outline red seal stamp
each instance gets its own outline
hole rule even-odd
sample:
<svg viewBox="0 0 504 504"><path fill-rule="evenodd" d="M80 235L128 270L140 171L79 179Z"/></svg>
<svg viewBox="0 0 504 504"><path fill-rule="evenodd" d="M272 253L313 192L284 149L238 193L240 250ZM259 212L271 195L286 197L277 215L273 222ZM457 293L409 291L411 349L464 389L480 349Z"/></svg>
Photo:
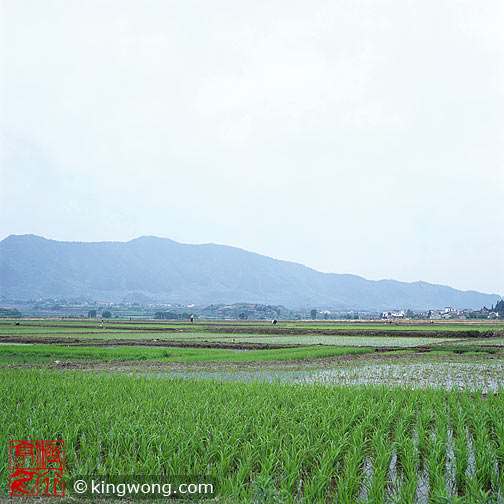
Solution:
<svg viewBox="0 0 504 504"><path fill-rule="evenodd" d="M9 454L9 481L10 495L14 497L26 497L31 496L46 497L61 497L65 495L65 484L63 478L65 459L65 448L64 441L16 440L10 441Z"/></svg>

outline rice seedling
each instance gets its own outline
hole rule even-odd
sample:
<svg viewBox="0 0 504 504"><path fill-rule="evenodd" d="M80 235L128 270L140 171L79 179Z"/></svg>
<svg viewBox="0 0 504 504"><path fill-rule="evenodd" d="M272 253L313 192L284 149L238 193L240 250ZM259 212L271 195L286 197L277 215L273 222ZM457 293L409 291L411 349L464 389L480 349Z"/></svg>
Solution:
<svg viewBox="0 0 504 504"><path fill-rule="evenodd" d="M328 357L340 355L354 355L372 353L371 349L328 347L302 347L261 350L251 350L244 352L237 352L232 350L197 348L129 347L74 347L51 345L32 345L28 346L12 345L1 345L0 350L0 364L49 363L55 360L76 361L124 362L129 361L191 362L203 362L207 361L222 362L239 362L285 360L301 360Z"/></svg>
<svg viewBox="0 0 504 504"><path fill-rule="evenodd" d="M218 502L333 502L338 503L371 502L422 502L422 491L433 502L490 502L502 489L502 438L504 405L501 395L485 397L472 391L415 390L369 386L351 387L254 382L220 382L212 380L174 379L155 376L46 371L31 369L0 369L0 419L2 423L0 461L7 461L8 439L63 439L66 443L67 476L90 474L118 474L199 475L216 477ZM0 464L0 492L7 493L6 462ZM474 471L471 471L471 452L474 456ZM429 477L423 482L423 465ZM450 446L455 460L451 465Z"/></svg>

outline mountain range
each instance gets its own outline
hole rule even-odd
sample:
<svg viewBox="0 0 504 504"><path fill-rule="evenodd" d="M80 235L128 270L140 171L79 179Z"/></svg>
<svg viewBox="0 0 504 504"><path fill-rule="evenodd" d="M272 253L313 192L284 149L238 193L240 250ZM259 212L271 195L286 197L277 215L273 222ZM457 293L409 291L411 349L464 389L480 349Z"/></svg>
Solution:
<svg viewBox="0 0 504 504"><path fill-rule="evenodd" d="M11 235L0 242L0 297L21 300L44 298L64 299L73 298L100 301L132 301L150 303L210 304L243 302L270 304L282 304L292 309L312 307L340 310L386 310L398 308L420 310L447 306L476 309L494 304L501 299L500 295L457 290L450 287L420 281L411 283L388 280L371 281L355 275L320 272L300 264L275 259L233 247L213 244L192 245L179 243L169 239L147 236L124 242L60 242L33 235Z"/></svg>

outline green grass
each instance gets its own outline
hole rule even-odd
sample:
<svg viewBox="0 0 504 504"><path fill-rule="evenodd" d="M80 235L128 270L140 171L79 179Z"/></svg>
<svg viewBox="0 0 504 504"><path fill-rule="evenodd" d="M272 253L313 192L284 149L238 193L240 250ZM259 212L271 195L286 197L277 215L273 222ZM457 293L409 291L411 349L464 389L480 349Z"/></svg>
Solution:
<svg viewBox="0 0 504 504"><path fill-rule="evenodd" d="M491 348L475 345L451 344L446 345L434 346L433 351L439 352L454 353L458 354L465 353L483 353L494 354L499 353L500 349L495 348Z"/></svg>
<svg viewBox="0 0 504 504"><path fill-rule="evenodd" d="M207 475L215 478L219 503L318 503L353 504L359 502L387 502L414 502L420 476L425 474L428 502L483 503L485 493L495 495L503 489L504 442L504 394L482 398L481 394L459 391L390 389L383 387L298 386L276 383L222 383L206 380L182 380L154 377L53 371L0 369L0 421L2 428L0 453L0 494L7 492L8 439L61 439L65 441L67 476L90 474L166 474ZM454 487L449 486L450 474L454 475ZM368 473L365 468L370 461L373 469Z"/></svg>
<svg viewBox="0 0 504 504"><path fill-rule="evenodd" d="M313 359L334 356L363 354L373 351L369 349L327 347L301 347L282 349L240 351L213 349L187 348L171 348L119 347L106 348L102 347L67 347L52 345L0 345L0 364L48 363L56 360L63 361L101 361L105 362L124 361L156 361L179 362L239 362Z"/></svg>
<svg viewBox="0 0 504 504"><path fill-rule="evenodd" d="M176 339L195 338L204 339L200 333L161 332L151 331L132 331L106 330L70 329L56 328L37 330L31 327L31 330L27 330L15 332L4 332L0 331L0 336L4 336L35 337L45 338L56 337L63 337L83 339ZM230 339L233 336L229 335Z"/></svg>

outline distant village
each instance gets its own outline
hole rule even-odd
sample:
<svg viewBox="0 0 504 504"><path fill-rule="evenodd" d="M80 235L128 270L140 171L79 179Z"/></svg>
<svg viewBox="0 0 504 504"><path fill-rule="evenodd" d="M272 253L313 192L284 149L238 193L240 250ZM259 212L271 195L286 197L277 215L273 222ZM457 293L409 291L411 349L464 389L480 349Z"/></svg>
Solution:
<svg viewBox="0 0 504 504"><path fill-rule="evenodd" d="M416 312L409 310L387 311L381 313L381 318L390 320L399 319L439 320L456 319L460 320L473 319L493 319L504 318L504 301L499 301L496 305L489 308L484 307L480 310L462 309L457 309L453 307L446 307L443 309L439 309Z"/></svg>

